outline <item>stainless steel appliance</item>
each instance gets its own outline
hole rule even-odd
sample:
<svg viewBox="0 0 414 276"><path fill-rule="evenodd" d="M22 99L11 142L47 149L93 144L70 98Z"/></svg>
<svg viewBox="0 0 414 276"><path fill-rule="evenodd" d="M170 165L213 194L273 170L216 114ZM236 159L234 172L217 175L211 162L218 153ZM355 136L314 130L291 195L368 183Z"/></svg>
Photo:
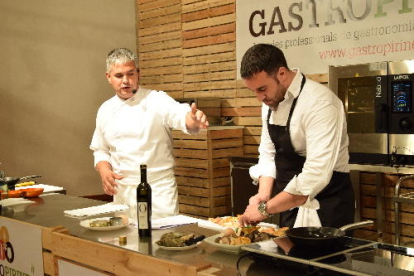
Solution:
<svg viewBox="0 0 414 276"><path fill-rule="evenodd" d="M344 103L348 127L350 158L351 163L365 164L406 165L414 165L414 103L413 99L414 73L414 59L409 61L387 62L382 62L345 66L331 66L329 70L329 86L339 97Z"/></svg>
<svg viewBox="0 0 414 276"><path fill-rule="evenodd" d="M242 249L253 253L254 258L259 260L264 257L272 257L274 263L278 264L279 271L274 275L350 275L367 276L374 275L405 276L414 275L414 255L413 248L405 247L359 239L346 236L341 238L341 242L334 246L325 250L318 247L298 248L290 241L288 237L281 237L266 241L243 246Z"/></svg>

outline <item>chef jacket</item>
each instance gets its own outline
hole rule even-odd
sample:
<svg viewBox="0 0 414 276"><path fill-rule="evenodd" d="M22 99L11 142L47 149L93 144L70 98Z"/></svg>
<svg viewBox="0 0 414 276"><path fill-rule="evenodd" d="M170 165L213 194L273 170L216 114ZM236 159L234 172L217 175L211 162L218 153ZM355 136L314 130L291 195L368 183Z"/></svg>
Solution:
<svg viewBox="0 0 414 276"><path fill-rule="evenodd" d="M305 163L302 172L292 179L283 190L292 194L309 196L307 203L310 204L314 198L330 181L333 171L342 172L349 172L349 161L347 128L343 103L331 90L308 78L297 101L295 110L292 115L290 126L290 134L294 150L298 155L306 157ZM269 107L262 104L262 125L261 142L259 148L259 160L258 164L250 168L250 175L257 184L259 176L277 177L274 158L276 153L274 145L269 135L267 124L267 118ZM291 84L288 88L283 101L279 103L276 111L270 113L269 124L286 126L293 100L298 97L302 79L302 75L299 69L295 69L296 75Z"/></svg>
<svg viewBox="0 0 414 276"><path fill-rule="evenodd" d="M139 176L141 163L147 165L149 174L173 168L174 162L171 129L178 129L188 134L185 123L186 114L191 110L189 104L180 104L173 99L164 92L160 91L151 90L140 87L134 96L126 100L121 99L116 95L102 104L97 113L96 126L90 147L94 152L94 161L95 167L98 162L105 161L109 162L112 166L114 172L125 177L132 176Z"/></svg>

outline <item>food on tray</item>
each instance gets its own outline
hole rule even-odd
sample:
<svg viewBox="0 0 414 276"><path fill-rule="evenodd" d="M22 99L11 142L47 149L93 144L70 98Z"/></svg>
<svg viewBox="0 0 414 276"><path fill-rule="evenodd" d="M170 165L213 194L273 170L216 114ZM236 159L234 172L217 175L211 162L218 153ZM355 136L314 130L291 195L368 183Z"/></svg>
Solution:
<svg viewBox="0 0 414 276"><path fill-rule="evenodd" d="M247 227L243 227L227 228L223 230L223 236L217 237L215 240L216 243L230 245L240 245L253 243L271 239L272 238L281 236L285 235L285 232L290 228L285 227L278 229L272 227L248 226Z"/></svg>
<svg viewBox="0 0 414 276"><path fill-rule="evenodd" d="M162 235L160 240L156 242L157 244L161 246L172 247L182 247L191 245L201 240L201 237L204 238L204 236L199 237L199 238L196 238L194 234L190 233L191 234L186 234L179 232L169 232Z"/></svg>
<svg viewBox="0 0 414 276"><path fill-rule="evenodd" d="M290 227L284 227L276 229L277 228L267 227L261 227L261 229L259 231L261 232L270 234L270 235L275 237L284 236L286 232L289 228Z"/></svg>
<svg viewBox="0 0 414 276"><path fill-rule="evenodd" d="M255 226L242 227L239 223L239 217L242 215L237 215L237 217L231 216L223 217L209 218L208 220L219 225L227 228L223 230L223 234L226 236L230 236L232 234L238 234L234 231L241 231L241 229L245 229L242 231L249 231L248 228L251 231L258 230L259 232L263 232L268 234L274 237L284 236L287 229L288 231L288 227L279 228L275 227L271 227Z"/></svg>
<svg viewBox="0 0 414 276"><path fill-rule="evenodd" d="M236 227L240 227L239 220L240 215L236 216L238 217L229 216L227 217L223 217L209 218L209 222L210 221L224 227L231 227L235 228Z"/></svg>

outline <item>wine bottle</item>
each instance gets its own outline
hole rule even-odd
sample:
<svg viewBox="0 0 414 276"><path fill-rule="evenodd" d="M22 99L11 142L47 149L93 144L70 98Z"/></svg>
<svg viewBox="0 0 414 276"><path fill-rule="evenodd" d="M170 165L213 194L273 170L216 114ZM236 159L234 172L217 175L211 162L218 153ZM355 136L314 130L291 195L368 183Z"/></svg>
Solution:
<svg viewBox="0 0 414 276"><path fill-rule="evenodd" d="M138 228L138 232L140 237L147 236L151 236L151 187L147 181L147 165L140 165L141 175L141 182L137 188L137 210Z"/></svg>

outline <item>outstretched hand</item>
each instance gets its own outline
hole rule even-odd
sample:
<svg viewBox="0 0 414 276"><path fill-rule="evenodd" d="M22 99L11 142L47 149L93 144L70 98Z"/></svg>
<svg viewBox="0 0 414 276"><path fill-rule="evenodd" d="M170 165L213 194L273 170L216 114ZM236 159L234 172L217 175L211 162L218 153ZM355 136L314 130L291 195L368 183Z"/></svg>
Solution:
<svg viewBox="0 0 414 276"><path fill-rule="evenodd" d="M191 109L187 114L186 119L186 124L187 130L191 131L192 132L196 132L200 129L206 129L209 125L206 115L200 110L198 110L196 104L192 102Z"/></svg>

